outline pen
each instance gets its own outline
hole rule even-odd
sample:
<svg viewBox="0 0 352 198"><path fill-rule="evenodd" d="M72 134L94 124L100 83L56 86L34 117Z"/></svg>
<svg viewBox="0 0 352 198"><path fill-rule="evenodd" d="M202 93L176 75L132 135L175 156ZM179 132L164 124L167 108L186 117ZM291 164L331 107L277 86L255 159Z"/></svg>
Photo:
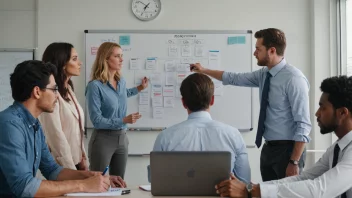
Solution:
<svg viewBox="0 0 352 198"><path fill-rule="evenodd" d="M104 176L108 170L109 168L109 164L105 169L102 174Z"/></svg>

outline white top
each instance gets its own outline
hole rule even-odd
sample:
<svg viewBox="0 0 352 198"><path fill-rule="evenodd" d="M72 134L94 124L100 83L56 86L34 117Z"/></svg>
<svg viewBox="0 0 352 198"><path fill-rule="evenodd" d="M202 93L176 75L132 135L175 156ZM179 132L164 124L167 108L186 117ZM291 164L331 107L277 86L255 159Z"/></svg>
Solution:
<svg viewBox="0 0 352 198"><path fill-rule="evenodd" d="M293 176L279 180L260 183L261 197L266 198L284 198L291 197L312 198L316 197L323 198L327 198L340 197L341 194L347 191L347 197L352 197L352 147L351 143L352 139L352 132L348 132L342 139L338 140L332 145L331 145L319 160L310 168L304 171L298 176ZM339 144L340 150L337 164L333 169L332 166L335 144Z"/></svg>

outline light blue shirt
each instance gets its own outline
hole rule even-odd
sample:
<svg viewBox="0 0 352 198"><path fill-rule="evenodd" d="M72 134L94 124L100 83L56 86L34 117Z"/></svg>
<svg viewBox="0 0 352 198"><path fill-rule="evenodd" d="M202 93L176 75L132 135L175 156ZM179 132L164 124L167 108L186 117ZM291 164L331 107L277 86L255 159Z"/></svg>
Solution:
<svg viewBox="0 0 352 198"><path fill-rule="evenodd" d="M231 169L237 178L247 183L250 182L251 175L247 152L245 143L239 131L233 127L213 120L208 112L204 111L190 113L187 120L171 127L166 129L158 135L154 145L153 151L227 151L231 152Z"/></svg>
<svg viewBox="0 0 352 198"><path fill-rule="evenodd" d="M0 113L0 186L0 197L13 197L34 197L41 184L41 180L36 177L38 167L47 180L55 180L63 168L56 163L48 149L43 131L38 119L34 118L28 110L20 103L14 102L15 103Z"/></svg>
<svg viewBox="0 0 352 198"><path fill-rule="evenodd" d="M224 86L230 84L232 85L248 87L259 87L259 98L261 102L261 98L265 80L268 70L272 76L270 82L268 101L268 106L266 112L266 118L264 124L265 128L263 136L265 140L291 140L301 142L309 142L310 140L309 134L311 129L310 113L309 108L309 82L300 70L286 63L284 58L280 63L275 66L269 71L267 67L264 67L256 71L247 73L236 73L224 72L222 78Z"/></svg>
<svg viewBox="0 0 352 198"><path fill-rule="evenodd" d="M126 117L127 107L127 98L138 94L138 89L135 87L130 89L126 89L126 82L122 77L117 84L117 89L116 91L109 82L103 84L100 80L95 80L88 83L86 91L86 98L88 106L88 110L90 118L95 129L104 129L119 130L127 128L125 123L123 123L123 118Z"/></svg>

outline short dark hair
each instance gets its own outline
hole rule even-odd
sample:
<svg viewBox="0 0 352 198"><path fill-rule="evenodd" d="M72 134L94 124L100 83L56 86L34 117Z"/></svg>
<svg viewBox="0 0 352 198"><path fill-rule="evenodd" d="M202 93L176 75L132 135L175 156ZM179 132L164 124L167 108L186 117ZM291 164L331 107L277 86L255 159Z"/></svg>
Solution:
<svg viewBox="0 0 352 198"><path fill-rule="evenodd" d="M329 94L328 97L328 101L332 104L335 109L343 107L346 107L351 113L352 111L352 77L348 77L344 75L340 76L337 76L328 78L324 80L321 84L320 88L323 93Z"/></svg>
<svg viewBox="0 0 352 198"><path fill-rule="evenodd" d="M56 72L56 68L53 64L49 63L45 63L41 61L35 60L28 60L30 61L25 61L17 65L14 71L10 76L10 83L12 92L12 96L14 100L19 102L23 102L30 98L32 92L34 87L37 86L40 88L45 88L49 83L50 74L55 76Z"/></svg>
<svg viewBox="0 0 352 198"><path fill-rule="evenodd" d="M49 62L53 64L57 67L57 75L55 75L55 80L58 86L58 90L61 96L67 101L69 101L68 92L67 88L65 87L65 83L67 79L67 77L64 71L64 67L71 57L71 52L74 47L72 44L63 42L54 42L49 45L45 50L42 57L42 61L45 62ZM72 88L73 91L74 89L73 84L71 80L69 78L68 83Z"/></svg>
<svg viewBox="0 0 352 198"><path fill-rule="evenodd" d="M181 85L180 90L184 103L188 108L190 111L194 112L208 109L213 95L214 95L214 85L211 79L206 75L198 73L195 73L188 76L188 77L184 79Z"/></svg>
<svg viewBox="0 0 352 198"><path fill-rule="evenodd" d="M266 29L260 30L255 33L255 38L260 39L258 38L263 38L263 45L268 49L271 47L275 47L277 55L282 56L283 56L285 51L286 45L286 38L284 32L278 29L274 28L270 28Z"/></svg>

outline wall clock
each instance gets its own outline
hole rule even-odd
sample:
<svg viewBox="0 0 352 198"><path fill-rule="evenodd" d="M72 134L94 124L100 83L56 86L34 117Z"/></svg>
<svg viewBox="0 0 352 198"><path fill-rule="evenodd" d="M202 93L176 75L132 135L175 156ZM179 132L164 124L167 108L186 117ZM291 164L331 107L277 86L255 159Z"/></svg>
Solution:
<svg viewBox="0 0 352 198"><path fill-rule="evenodd" d="M149 21L155 19L159 14L161 10L161 4L160 0L132 0L132 11L135 16L139 19L143 21Z"/></svg>

